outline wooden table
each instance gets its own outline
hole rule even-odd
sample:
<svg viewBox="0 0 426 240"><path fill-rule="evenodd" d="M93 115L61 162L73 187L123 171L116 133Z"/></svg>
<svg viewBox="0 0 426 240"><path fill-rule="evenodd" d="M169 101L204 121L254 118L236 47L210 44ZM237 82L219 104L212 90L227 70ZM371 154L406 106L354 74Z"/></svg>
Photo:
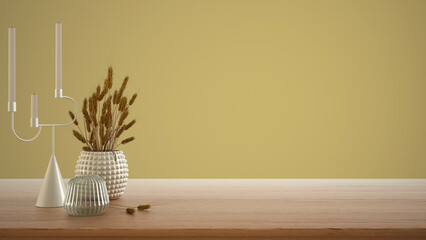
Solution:
<svg viewBox="0 0 426 240"><path fill-rule="evenodd" d="M38 208L34 206L42 180L28 180L4 179L0 181L0 239L120 239L134 239L140 237L147 239L216 239L220 237L228 239L389 239L426 239L426 180L352 180L277 179L203 180L130 180L124 196L118 200L113 200L105 215L92 217L75 217L67 215L63 208ZM130 215L125 213L125 207L136 206L143 203L153 204L150 210Z"/></svg>

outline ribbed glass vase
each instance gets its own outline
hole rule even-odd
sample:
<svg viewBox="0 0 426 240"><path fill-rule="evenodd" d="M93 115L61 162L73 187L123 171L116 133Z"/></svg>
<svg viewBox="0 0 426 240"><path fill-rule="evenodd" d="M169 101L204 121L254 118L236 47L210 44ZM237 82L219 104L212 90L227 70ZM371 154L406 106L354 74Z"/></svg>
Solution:
<svg viewBox="0 0 426 240"><path fill-rule="evenodd" d="M109 205L109 200L108 193L105 180L97 175L85 175L83 176L77 176L71 179L68 183L68 187L67 192L65 198L64 207L67 212L71 215L76 216L91 216L100 215L106 212Z"/></svg>

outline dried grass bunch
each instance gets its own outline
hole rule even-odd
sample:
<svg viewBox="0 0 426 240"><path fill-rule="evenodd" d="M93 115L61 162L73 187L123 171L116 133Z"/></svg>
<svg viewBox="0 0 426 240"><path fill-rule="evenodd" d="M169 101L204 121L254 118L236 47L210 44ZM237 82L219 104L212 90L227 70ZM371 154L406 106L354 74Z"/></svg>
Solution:
<svg viewBox="0 0 426 240"><path fill-rule="evenodd" d="M114 151L122 144L126 144L134 140L135 138L131 137L120 140L124 132L130 129L137 121L135 120L125 123L129 113L129 107L134 104L137 94L133 94L130 100L125 96L123 95L129 79L130 78L126 76L120 88L112 93L113 77L113 71L112 67L109 67L107 77L102 88L98 85L95 92L92 93L90 97L84 99L82 109L82 113L84 117L83 128L83 132L77 120L74 122L78 129L78 131L73 129L73 134L78 140L84 144L83 150L88 151ZM69 110L69 114L72 119L74 118L74 113Z"/></svg>

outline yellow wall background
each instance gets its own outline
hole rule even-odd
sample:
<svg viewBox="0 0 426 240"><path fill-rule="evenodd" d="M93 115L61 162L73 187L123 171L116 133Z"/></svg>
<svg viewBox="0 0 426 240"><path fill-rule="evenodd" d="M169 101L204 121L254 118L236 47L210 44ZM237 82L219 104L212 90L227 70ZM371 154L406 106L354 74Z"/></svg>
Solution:
<svg viewBox="0 0 426 240"><path fill-rule="evenodd" d="M72 103L54 98L54 41L55 22L63 23L63 93L73 97L80 103L105 78L107 67L111 64L115 71L115 84L130 75L128 89L141 95L131 113L138 121L132 131L137 141L122 148L128 158L131 178L426 178L426 1L402 0L398 1L266 0L133 0L72 0L0 0L0 97L1 107L0 128L1 139L0 178L43 178L50 155L50 129L44 129L39 139L30 143L22 143L13 136L10 127L10 115L7 111L7 28L13 25L17 30L17 97L16 130L23 137L31 137L36 131L29 128L30 93L39 94L39 115L41 123L69 121L67 111L72 109ZM73 177L74 168L81 146L73 137L69 128L57 128L56 154L64 178Z"/></svg>

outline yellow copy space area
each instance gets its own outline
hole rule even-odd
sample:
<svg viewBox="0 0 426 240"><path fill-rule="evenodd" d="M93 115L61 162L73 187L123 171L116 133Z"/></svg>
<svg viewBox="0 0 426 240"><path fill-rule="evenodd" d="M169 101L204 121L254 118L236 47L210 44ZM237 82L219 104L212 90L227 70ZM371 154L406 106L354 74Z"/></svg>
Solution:
<svg viewBox="0 0 426 240"><path fill-rule="evenodd" d="M69 121L67 111L73 108L68 101L54 99L55 23L59 21L63 24L63 84L64 94L75 98L81 106L83 100L105 79L107 67L111 64L115 71L114 86L118 85L126 75L130 76L127 95L138 92L139 96L129 117L138 121L128 136L135 136L136 140L122 148L128 160L131 178L426 178L426 1L361 1L209 0L133 1L90 0L63 1L53 0L0 0L0 96L1 108L0 127L1 139L0 178L43 178L50 154L50 129L43 129L41 137L34 142L21 144L13 135L10 126L10 115L7 111L7 28L16 27L17 47L17 101L16 128L19 135L29 138L37 131L29 128L30 94L39 94L39 117L41 123ZM74 176L74 167L82 146L74 138L70 127L56 129L56 154L63 176L69 178Z"/></svg>

